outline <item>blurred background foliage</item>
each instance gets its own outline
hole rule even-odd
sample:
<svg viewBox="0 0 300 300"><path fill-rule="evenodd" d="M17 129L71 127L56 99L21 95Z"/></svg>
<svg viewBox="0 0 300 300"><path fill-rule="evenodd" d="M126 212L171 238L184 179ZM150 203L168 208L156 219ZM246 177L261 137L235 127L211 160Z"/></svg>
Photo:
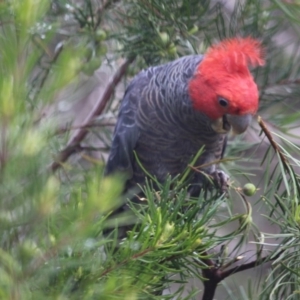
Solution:
<svg viewBox="0 0 300 300"><path fill-rule="evenodd" d="M215 299L299 299L300 283L300 246L299 125L300 65L299 61L300 25L300 2L296 0L197 1L193 0L6 0L0 2L0 166L0 299L202 299L203 280L208 264L228 275L260 265L254 272L245 271L220 283ZM252 71L260 88L261 97L260 114L265 122L259 125L256 120L245 135L230 140L226 156L230 158L221 165L231 176L232 181L228 197L221 196L212 191L202 194L196 199L188 199L183 177L171 179L157 192L153 192L150 181L144 189L147 205L136 206L129 204L130 210L116 214L111 213L125 202L128 195L122 196L122 178L103 178L103 169L111 141L111 135L124 89L131 77L145 67L169 61L184 55L202 53L213 43L228 37L249 35L260 39L265 47L266 66ZM252 198L245 197L241 188L245 182L252 182L259 188ZM119 226L130 226L128 237L118 242ZM163 289L165 296L158 296Z"/></svg>

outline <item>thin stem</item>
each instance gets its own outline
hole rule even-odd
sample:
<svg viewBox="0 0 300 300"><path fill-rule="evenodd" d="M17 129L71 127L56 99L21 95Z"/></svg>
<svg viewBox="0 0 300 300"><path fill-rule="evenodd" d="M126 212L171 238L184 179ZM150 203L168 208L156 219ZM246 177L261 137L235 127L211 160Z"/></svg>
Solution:
<svg viewBox="0 0 300 300"><path fill-rule="evenodd" d="M290 171L289 163L287 159L282 152L273 138L271 133L264 122L260 116L258 116L257 120L262 130L268 139L275 152L277 152L284 166L284 167L289 174Z"/></svg>
<svg viewBox="0 0 300 300"><path fill-rule="evenodd" d="M57 49L53 57L49 67L45 70L44 75L41 80L39 85L36 89L36 92L33 98L32 102L35 103L37 98L39 95L47 79L51 69L51 67L57 60L63 49L63 44L61 44ZM45 47L41 47L44 51L49 55L48 49ZM39 42L37 43L41 46L41 43Z"/></svg>
<svg viewBox="0 0 300 300"><path fill-rule="evenodd" d="M75 130L83 128L104 127L102 126L115 126L115 123L102 123L100 124L92 123L90 124L74 126L67 126L60 128L58 128L54 134L54 135L58 135L66 133L66 132Z"/></svg>
<svg viewBox="0 0 300 300"><path fill-rule="evenodd" d="M96 12L96 20L94 28L95 29L100 25L102 18L102 16L104 12L105 11L114 3L120 0L106 0L102 3L101 7L98 8Z"/></svg>
<svg viewBox="0 0 300 300"><path fill-rule="evenodd" d="M55 161L51 165L50 169L54 172L61 167L63 162L64 162L73 154L78 150L78 146L88 133L88 129L89 125L93 122L94 118L100 115L104 110L108 102L113 94L115 87L120 81L124 75L128 67L133 61L135 57L133 57L126 60L112 77L106 87L102 95L95 104L94 108L87 117L83 124L81 128L78 129L70 139L65 148L60 152Z"/></svg>
<svg viewBox="0 0 300 300"><path fill-rule="evenodd" d="M141 252L134 254L132 257L125 259L119 263L114 266L107 269L100 274L99 278L103 277L104 276L114 270L117 269L122 266L129 262L129 261L137 259L144 256L145 255L152 251L154 251L154 248L150 248L146 249Z"/></svg>

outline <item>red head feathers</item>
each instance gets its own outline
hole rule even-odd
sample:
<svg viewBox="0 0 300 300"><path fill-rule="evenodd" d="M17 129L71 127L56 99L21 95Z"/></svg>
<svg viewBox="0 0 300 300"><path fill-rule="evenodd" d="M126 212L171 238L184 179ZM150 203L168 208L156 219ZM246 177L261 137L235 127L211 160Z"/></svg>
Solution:
<svg viewBox="0 0 300 300"><path fill-rule="evenodd" d="M194 108L204 113L212 119L217 119L221 117L225 114L240 115L249 114L255 114L258 108L258 89L248 68L248 66L264 65L263 53L260 42L252 38L236 38L225 40L218 44L210 48L199 65L195 74L189 85L189 93L193 102Z"/></svg>

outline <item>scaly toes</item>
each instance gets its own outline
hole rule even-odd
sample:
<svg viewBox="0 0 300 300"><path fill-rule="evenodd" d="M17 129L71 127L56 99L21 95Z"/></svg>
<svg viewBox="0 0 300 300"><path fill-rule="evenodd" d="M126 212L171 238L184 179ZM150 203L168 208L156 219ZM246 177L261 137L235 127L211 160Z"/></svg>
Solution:
<svg viewBox="0 0 300 300"><path fill-rule="evenodd" d="M230 178L224 171L220 170L216 170L211 176L213 177L213 179L216 184L220 189L222 193L227 193L229 184L229 180Z"/></svg>

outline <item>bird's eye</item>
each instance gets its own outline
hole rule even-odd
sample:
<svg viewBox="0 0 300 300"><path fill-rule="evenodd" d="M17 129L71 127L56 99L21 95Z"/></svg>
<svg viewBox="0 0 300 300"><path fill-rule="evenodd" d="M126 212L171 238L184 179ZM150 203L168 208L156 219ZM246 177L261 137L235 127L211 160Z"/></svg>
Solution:
<svg viewBox="0 0 300 300"><path fill-rule="evenodd" d="M228 101L225 99L220 97L218 100L220 105L223 107L227 107L228 105Z"/></svg>

